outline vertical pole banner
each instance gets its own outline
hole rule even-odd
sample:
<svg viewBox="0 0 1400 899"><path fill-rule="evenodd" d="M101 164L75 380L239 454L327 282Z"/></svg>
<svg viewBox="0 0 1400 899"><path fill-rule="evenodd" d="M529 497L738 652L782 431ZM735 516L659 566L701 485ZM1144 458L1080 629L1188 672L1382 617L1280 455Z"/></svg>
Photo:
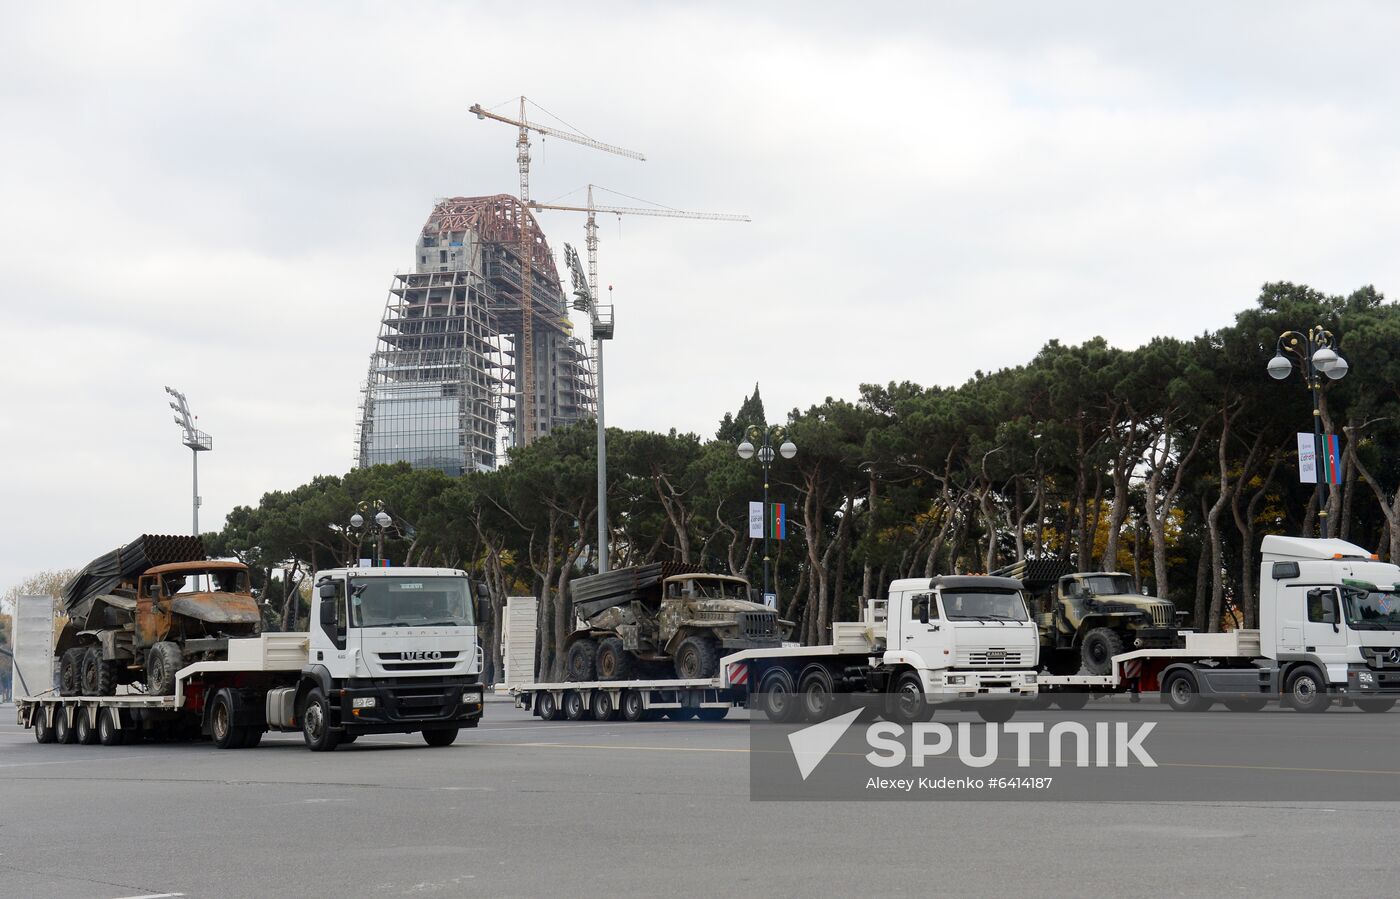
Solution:
<svg viewBox="0 0 1400 899"><path fill-rule="evenodd" d="M781 503L772 503L770 507L772 511L770 524L771 528L770 532L776 540L784 540L786 536L786 511L785 504Z"/></svg>
<svg viewBox="0 0 1400 899"><path fill-rule="evenodd" d="M764 536L764 514L762 502L750 502L749 507L749 537L756 539L762 539Z"/></svg>
<svg viewBox="0 0 1400 899"><path fill-rule="evenodd" d="M1340 441L1337 434L1328 434L1323 436L1323 465L1326 476L1326 482L1331 485L1341 485L1343 474L1342 470Z"/></svg>
<svg viewBox="0 0 1400 899"><path fill-rule="evenodd" d="M1315 435L1311 433L1305 433L1299 432L1297 436L1299 473L1300 483L1314 484L1318 483L1317 454L1317 447Z"/></svg>

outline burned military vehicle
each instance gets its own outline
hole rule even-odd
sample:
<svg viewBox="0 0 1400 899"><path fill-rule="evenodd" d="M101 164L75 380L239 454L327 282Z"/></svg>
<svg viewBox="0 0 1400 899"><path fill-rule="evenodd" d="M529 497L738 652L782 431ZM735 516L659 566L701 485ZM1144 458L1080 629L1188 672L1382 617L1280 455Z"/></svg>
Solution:
<svg viewBox="0 0 1400 899"><path fill-rule="evenodd" d="M257 602L250 592L248 567L238 562L207 560L201 537L144 535L90 562L63 589L66 620L54 647L60 662L60 695L111 696L120 684L140 684L148 694L163 695L173 692L176 672L192 660L217 660L227 658L228 638L254 636L260 632L261 617Z"/></svg>
<svg viewBox="0 0 1400 899"><path fill-rule="evenodd" d="M674 676L686 679L714 677L721 656L737 650L780 647L793 623L780 620L774 610L751 600L751 586L742 578L708 573L678 563L654 563L575 579L570 586L570 597L578 628L567 642L567 679L571 681L625 680L643 676Z"/></svg>

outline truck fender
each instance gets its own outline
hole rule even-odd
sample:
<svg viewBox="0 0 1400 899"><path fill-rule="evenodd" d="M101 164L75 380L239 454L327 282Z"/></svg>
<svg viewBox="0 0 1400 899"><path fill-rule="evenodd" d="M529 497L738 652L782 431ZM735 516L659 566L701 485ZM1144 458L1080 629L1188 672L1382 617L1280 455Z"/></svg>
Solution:
<svg viewBox="0 0 1400 899"><path fill-rule="evenodd" d="M214 694L207 697L204 706L201 723L203 732L210 733L210 715L214 704L213 699L220 691L227 690L231 699L231 723L235 726L266 726L266 712L262 692L254 690L226 687L214 691Z"/></svg>
<svg viewBox="0 0 1400 899"><path fill-rule="evenodd" d="M301 678L298 684L295 702L293 707L299 715L303 700L314 687L319 687L329 699L332 691L332 679L327 668L322 665L309 665L302 669Z"/></svg>
<svg viewBox="0 0 1400 899"><path fill-rule="evenodd" d="M921 653L902 650L885 651L882 662L887 666L893 667L898 666L904 666L919 670L923 670L931 666L926 665Z"/></svg>

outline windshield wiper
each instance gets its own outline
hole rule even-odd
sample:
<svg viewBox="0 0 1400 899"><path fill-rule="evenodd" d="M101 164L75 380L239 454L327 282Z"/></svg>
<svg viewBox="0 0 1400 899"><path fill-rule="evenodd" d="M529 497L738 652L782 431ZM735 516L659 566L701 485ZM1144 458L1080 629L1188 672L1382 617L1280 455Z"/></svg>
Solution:
<svg viewBox="0 0 1400 899"><path fill-rule="evenodd" d="M455 619L451 620L428 622L417 626L425 627L440 626L469 626L464 622Z"/></svg>

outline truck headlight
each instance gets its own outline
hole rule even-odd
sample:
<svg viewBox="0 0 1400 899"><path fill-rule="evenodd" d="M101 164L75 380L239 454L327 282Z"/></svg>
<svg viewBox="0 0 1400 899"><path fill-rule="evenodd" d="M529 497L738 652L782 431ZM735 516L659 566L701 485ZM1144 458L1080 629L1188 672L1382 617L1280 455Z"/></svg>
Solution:
<svg viewBox="0 0 1400 899"><path fill-rule="evenodd" d="M961 685L966 683L966 676L962 675L950 675L945 678L945 683L949 685Z"/></svg>
<svg viewBox="0 0 1400 899"><path fill-rule="evenodd" d="M371 708L377 706L377 697L369 696L371 697L359 697L353 698L352 707L356 709L365 708Z"/></svg>
<svg viewBox="0 0 1400 899"><path fill-rule="evenodd" d="M1027 684L1033 684L1037 683L1037 675L1033 673L1029 673L1024 676L1024 682Z"/></svg>

